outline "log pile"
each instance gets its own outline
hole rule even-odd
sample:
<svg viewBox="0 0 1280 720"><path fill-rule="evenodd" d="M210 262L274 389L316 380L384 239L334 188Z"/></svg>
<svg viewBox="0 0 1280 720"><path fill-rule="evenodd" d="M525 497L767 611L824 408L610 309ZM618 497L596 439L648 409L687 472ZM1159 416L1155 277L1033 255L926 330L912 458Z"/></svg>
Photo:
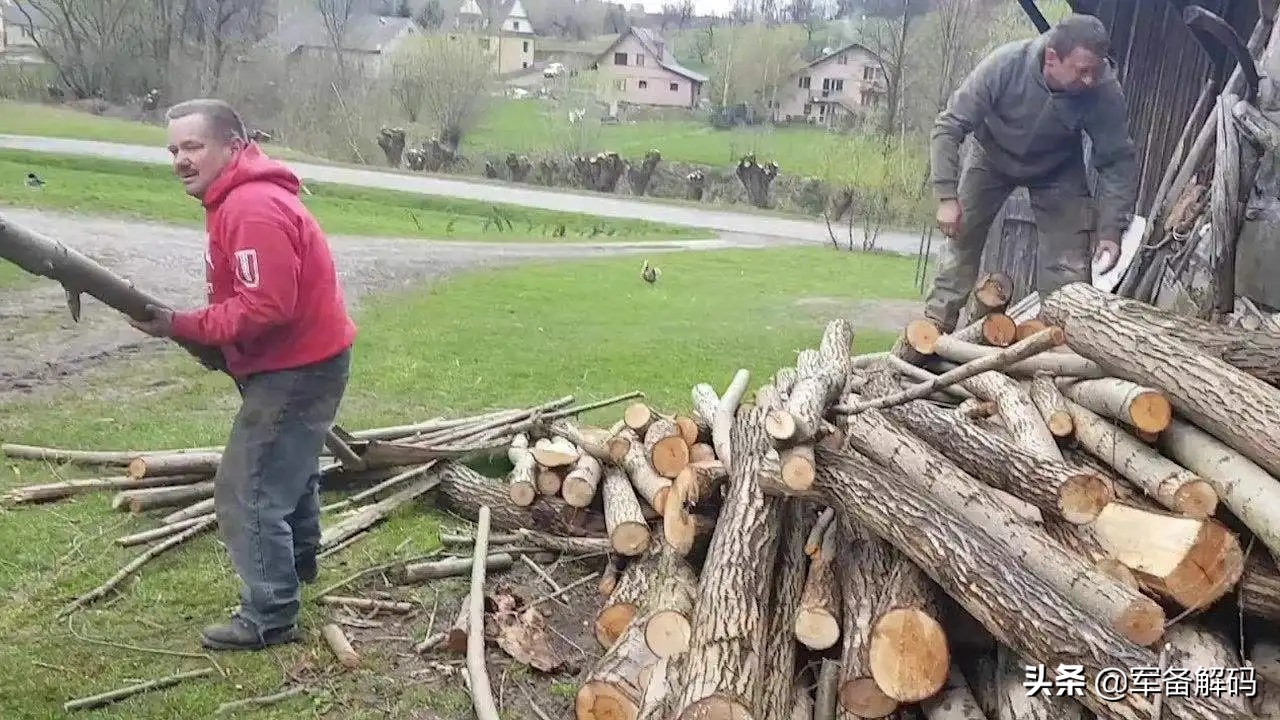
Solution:
<svg viewBox="0 0 1280 720"><path fill-rule="evenodd" d="M1221 720L1266 717L1280 643L1280 395L1263 360L1272 334L1203 324L1188 328L1155 308L1077 284L1009 306L998 284L983 284L985 315L951 334L914 322L895 352L853 355L853 325L838 319L790 365L763 379L740 369L719 389L706 381L692 385L687 404L660 408L634 393L609 421L585 423L569 402L345 436L359 471L335 461L328 474L366 486L338 505L350 515L325 522L325 548L334 549L373 527L390 509L429 494L437 507L472 521L483 516L497 533L474 566L501 573L530 551L594 554L599 564L599 603L591 610L598 649L577 675L577 719L810 718L1063 718ZM120 508L180 507L172 533L133 541L154 543L210 525L206 489L218 448L154 457L122 452L77 458L128 467L127 477L14 490L14 500L43 501L103 488L132 493ZM391 573L406 583L459 574L467 564L454 560L412 564ZM1159 697L1139 679L1162 668L1183 672L1191 690ZM465 601L455 627L419 649L457 654L469 638ZM1095 681L1117 669L1130 679L1130 690L1106 698ZM505 462L500 472L481 473L465 461L476 451ZM1211 686L1197 685L1196 672L1236 678ZM546 598L500 611L523 618ZM1027 695L1036 678L1051 686L1048 693ZM1079 668L1074 695L1067 670Z"/></svg>

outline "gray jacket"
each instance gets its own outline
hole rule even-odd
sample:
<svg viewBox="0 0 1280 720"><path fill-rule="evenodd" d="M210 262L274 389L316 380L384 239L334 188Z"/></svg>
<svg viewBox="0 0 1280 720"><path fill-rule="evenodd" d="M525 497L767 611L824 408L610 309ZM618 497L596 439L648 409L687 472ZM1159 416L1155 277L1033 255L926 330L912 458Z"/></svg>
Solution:
<svg viewBox="0 0 1280 720"><path fill-rule="evenodd" d="M1097 86L1079 94L1053 93L1045 83L1042 66L1046 36L1002 45L983 60L953 94L947 107L936 118L931 138L931 174L936 199L956 198L960 170L959 149L967 134L972 133L992 165L1018 184L1048 178L1083 162L1082 132L1087 133L1092 143L1091 163L1099 172L1097 194L1099 232L1117 234L1128 224L1136 205L1137 165L1129 131L1125 96L1109 62Z"/></svg>

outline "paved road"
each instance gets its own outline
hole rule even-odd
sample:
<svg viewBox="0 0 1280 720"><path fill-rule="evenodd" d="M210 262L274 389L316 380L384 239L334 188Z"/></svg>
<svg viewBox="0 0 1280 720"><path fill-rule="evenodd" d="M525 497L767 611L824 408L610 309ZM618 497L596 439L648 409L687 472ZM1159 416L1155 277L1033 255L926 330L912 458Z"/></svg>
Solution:
<svg viewBox="0 0 1280 720"><path fill-rule="evenodd" d="M477 182L433 176L322 165L291 161L289 166L305 180L345 184L518 205L620 218L642 219L750 236L760 236L825 244L830 242L826 223L783 218L773 216L681 206L596 194L542 190L518 185ZM95 141L0 134L0 147L54 153L95 156L168 165L170 158L164 148ZM878 245L881 250L915 256L919 248L919 237L909 233L886 231L880 234ZM859 230L854 228L855 243L860 239ZM845 232L837 235L847 239L846 226Z"/></svg>

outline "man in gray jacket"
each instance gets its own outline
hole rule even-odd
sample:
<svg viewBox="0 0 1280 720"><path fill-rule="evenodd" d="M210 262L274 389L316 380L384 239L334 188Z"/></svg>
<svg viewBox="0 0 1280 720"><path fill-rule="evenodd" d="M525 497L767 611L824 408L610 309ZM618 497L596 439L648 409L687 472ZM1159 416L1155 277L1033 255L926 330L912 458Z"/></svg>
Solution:
<svg viewBox="0 0 1280 720"><path fill-rule="evenodd" d="M1136 163L1123 92L1108 60L1109 42L1105 26L1095 17L1073 13L1040 37L1002 45L985 58L960 86L936 120L931 141L931 171L939 228L950 240L925 306L925 314L946 332L952 331L976 281L984 244L994 217L1015 187L1027 187L1039 235L1036 289L1043 295L1073 281L1091 282L1090 253L1096 249L1093 260L1105 272L1119 260L1119 237L1131 218L1136 201ZM1099 173L1097 198L1091 197L1084 167L1082 133L1087 133L1092 144L1091 161ZM962 174L958 151L969 134L973 134L972 154Z"/></svg>

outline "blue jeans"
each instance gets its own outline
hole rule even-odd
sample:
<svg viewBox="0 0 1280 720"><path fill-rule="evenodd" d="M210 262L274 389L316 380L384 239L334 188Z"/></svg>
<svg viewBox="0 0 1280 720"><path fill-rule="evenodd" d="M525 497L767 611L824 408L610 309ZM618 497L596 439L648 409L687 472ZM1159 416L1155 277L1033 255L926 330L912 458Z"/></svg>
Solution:
<svg viewBox="0 0 1280 720"><path fill-rule="evenodd" d="M236 417L215 480L215 508L220 536L242 583L240 615L255 624L261 632L295 625L302 598L294 560L313 558L320 542L319 457L346 388L350 370L350 349L331 359L300 368L256 374L236 382L243 400Z"/></svg>

